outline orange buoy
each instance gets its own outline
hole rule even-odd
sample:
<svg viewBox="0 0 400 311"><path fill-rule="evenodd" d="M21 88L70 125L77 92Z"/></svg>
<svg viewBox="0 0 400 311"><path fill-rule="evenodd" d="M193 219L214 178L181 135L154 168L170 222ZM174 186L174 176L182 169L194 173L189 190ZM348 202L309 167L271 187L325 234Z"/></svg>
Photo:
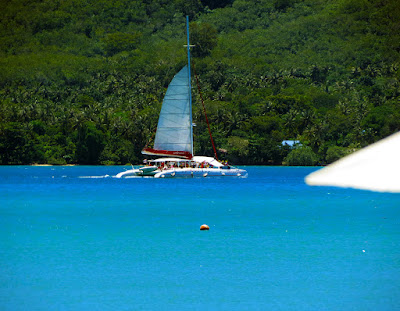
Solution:
<svg viewBox="0 0 400 311"><path fill-rule="evenodd" d="M200 226L200 230L209 230L209 226L205 224L204 224Z"/></svg>

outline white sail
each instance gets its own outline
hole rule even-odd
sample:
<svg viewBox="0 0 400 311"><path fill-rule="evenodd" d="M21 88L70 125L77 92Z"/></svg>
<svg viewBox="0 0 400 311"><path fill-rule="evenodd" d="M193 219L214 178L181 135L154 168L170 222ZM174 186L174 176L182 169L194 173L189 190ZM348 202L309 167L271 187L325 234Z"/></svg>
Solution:
<svg viewBox="0 0 400 311"><path fill-rule="evenodd" d="M176 151L192 154L193 148L192 125L192 116L190 96L191 90L188 77L189 73L188 66L185 66L175 75L168 88L164 98L159 118L155 139L153 153L160 154L168 154L163 151L171 152ZM145 148L145 153L151 153L151 151Z"/></svg>

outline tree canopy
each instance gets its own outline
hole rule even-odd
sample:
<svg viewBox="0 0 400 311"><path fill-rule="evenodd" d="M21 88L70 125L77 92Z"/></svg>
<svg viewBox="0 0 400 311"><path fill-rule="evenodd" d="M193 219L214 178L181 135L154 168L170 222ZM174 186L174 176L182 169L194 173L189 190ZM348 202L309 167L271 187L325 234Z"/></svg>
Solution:
<svg viewBox="0 0 400 311"><path fill-rule="evenodd" d="M221 1L179 0L168 1L160 0L0 0L0 164L48 163L53 164L113 164L140 163L143 158L140 151L153 138L163 96L172 77L186 63L185 44L185 14L191 18L191 43L197 46L193 50L193 64L198 75L215 142L222 158L240 164L327 163L400 130L400 7L396 0L238 0ZM200 104L195 105L193 113L195 124L195 154L214 155ZM301 140L302 147L297 152L281 144L284 139ZM199 96L193 87L193 101L199 103Z"/></svg>

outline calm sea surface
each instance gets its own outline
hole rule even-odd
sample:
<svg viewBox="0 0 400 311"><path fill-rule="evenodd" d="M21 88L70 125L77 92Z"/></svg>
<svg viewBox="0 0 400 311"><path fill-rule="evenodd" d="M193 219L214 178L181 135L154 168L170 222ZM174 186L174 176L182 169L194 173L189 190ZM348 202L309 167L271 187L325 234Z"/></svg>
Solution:
<svg viewBox="0 0 400 311"><path fill-rule="evenodd" d="M400 310L400 194L389 194L325 187L310 187L304 184L304 176L317 168L291 167L248 167L248 179L226 178L164 179L140 178L122 179L110 178L124 168L118 167L58 167L2 166L0 170L0 310L288 310ZM200 231L199 226L205 223L210 226L210 231Z"/></svg>

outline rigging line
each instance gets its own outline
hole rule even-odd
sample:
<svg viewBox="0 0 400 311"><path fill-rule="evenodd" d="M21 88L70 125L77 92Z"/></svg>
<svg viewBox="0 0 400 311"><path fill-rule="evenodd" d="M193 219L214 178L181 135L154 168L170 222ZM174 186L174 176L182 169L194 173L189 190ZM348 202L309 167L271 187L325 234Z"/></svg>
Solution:
<svg viewBox="0 0 400 311"><path fill-rule="evenodd" d="M215 157L215 158L218 162L218 158L214 142L211 131L210 126L208 119L204 102L202 94L198 77L195 67L194 62L192 59L192 63L194 74L196 81L199 93L203 108L206 121L208 128L209 133L213 149Z"/></svg>

